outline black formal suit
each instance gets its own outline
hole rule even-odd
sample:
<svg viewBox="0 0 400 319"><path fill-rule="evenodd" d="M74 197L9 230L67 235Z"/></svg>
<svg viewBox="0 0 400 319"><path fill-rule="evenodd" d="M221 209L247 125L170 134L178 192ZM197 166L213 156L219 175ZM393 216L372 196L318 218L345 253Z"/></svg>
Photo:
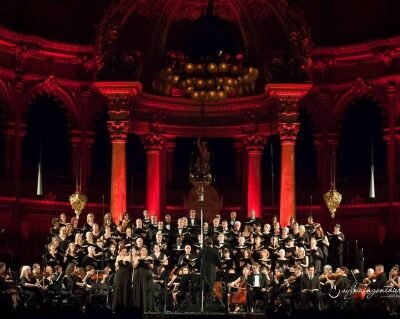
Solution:
<svg viewBox="0 0 400 319"><path fill-rule="evenodd" d="M199 258L201 262L200 269L201 277L205 280L204 285L204 291L208 292L213 291L214 286L216 279L216 268L221 266L221 259L217 249L209 246L206 246L200 251Z"/></svg>
<svg viewBox="0 0 400 319"><path fill-rule="evenodd" d="M262 308L267 304L269 297L267 290L269 285L269 281L266 275L261 273L256 274L252 273L247 279L248 287L246 296L247 298L247 305L251 308L255 307L255 301L261 300L259 307Z"/></svg>

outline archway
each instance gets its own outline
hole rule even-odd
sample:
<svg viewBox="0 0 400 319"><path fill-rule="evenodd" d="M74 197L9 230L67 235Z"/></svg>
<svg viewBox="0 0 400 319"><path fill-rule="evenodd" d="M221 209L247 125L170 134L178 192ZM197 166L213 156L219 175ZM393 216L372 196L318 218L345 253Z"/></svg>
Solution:
<svg viewBox="0 0 400 319"><path fill-rule="evenodd" d="M66 110L60 101L50 95L37 95L28 106L26 114L26 134L22 144L22 151L23 155L22 164L22 178L26 181L35 181L37 174L38 163L41 158L44 184L44 193L51 191L53 192L52 185L65 184L73 185L71 166L71 149L68 125L67 121ZM27 194L35 194L34 189L22 189Z"/></svg>
<svg viewBox="0 0 400 319"><path fill-rule="evenodd" d="M376 184L378 187L386 183L386 145L383 138L383 129L386 125L382 107L375 101L367 97L363 97L355 100L351 103L343 114L341 125L341 134L338 149L338 169L337 173L338 179L337 184L340 189L352 188L347 198L351 200L355 197L365 200L368 196L368 192L371 166L371 154L373 156ZM377 197L382 197L383 194L378 192Z"/></svg>

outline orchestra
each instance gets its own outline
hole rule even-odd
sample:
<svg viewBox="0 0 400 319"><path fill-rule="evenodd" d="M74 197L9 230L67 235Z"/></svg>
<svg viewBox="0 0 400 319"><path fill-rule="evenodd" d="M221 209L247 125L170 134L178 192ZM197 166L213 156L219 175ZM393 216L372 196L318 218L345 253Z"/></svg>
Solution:
<svg viewBox="0 0 400 319"><path fill-rule="evenodd" d="M68 294L75 296L76 306L84 312L92 286L97 283L107 284L110 291L110 307L114 312L134 306L146 311L176 311L186 304L198 303L200 293L205 295L207 303L223 301L231 312L249 312L264 311L269 308L290 310L298 306L307 309L323 309L338 302L328 296L340 294L354 284L359 288L358 293L353 295L354 300L365 302L368 291L387 287L400 288L399 266L393 266L387 279L383 265L377 265L364 276L358 270L352 271L343 266L343 244L345 239L339 224L335 225L332 233L327 232L310 216L304 226L293 218L289 226L281 227L275 215L271 223L264 223L252 212L244 223L238 220L236 212L231 212L227 220L216 214L210 225L205 221L202 237L200 220L193 208L187 217L180 217L175 226L169 214L161 221L144 210L142 218L132 219L126 212L118 225L114 224L109 214L105 214L102 224L98 224L93 214L88 214L84 225L74 216L69 224L65 214L51 220L50 236L43 255L43 264L22 265L19 277L7 272L6 265L0 262L0 274L1 304L10 307L40 307L45 303L55 302L59 295ZM393 308L393 302L387 299L388 308Z"/></svg>

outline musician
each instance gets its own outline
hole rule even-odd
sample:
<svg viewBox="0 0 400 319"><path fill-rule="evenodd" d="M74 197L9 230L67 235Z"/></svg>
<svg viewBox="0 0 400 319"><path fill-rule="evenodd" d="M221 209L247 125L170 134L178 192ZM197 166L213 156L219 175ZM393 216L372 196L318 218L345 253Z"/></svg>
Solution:
<svg viewBox="0 0 400 319"><path fill-rule="evenodd" d="M249 216L245 223L247 225L252 226L257 223L260 223L260 219L256 217L256 213L254 209L251 209L249 212L248 216Z"/></svg>
<svg viewBox="0 0 400 319"><path fill-rule="evenodd" d="M210 301L213 296L212 290L213 290L216 279L216 268L221 266L221 259L217 249L213 248L213 241L210 237L205 240L205 247L200 251L199 258L201 260L200 267L200 271L202 278L206 300Z"/></svg>
<svg viewBox="0 0 400 319"><path fill-rule="evenodd" d="M296 265L295 267L294 265L294 274L290 277L284 280L284 286L283 288L287 290L279 295L279 299L282 303L284 305L290 309L293 304L294 301L302 299L301 298L301 290L302 272L302 268L300 265Z"/></svg>
<svg viewBox="0 0 400 319"><path fill-rule="evenodd" d="M186 243L187 239L188 230L184 225L184 220L181 218L179 218L177 222L178 226L173 230L172 234L172 238L181 237L183 242Z"/></svg>
<svg viewBox="0 0 400 319"><path fill-rule="evenodd" d="M337 278L335 281L336 290L342 291L349 288L350 286L350 282L348 276L348 268L343 266L341 267L339 267L336 271Z"/></svg>
<svg viewBox="0 0 400 319"><path fill-rule="evenodd" d="M343 265L343 258L344 242L345 238L343 233L341 231L341 227L338 223L334 226L334 230L332 234L327 233L330 239L330 254L331 264L334 269Z"/></svg>
<svg viewBox="0 0 400 319"><path fill-rule="evenodd" d="M57 251L56 252L56 247L53 243L49 243L51 244L48 244L48 251L45 256L45 265L49 265L49 266L53 267L56 265L61 264L61 257Z"/></svg>
<svg viewBox="0 0 400 319"><path fill-rule="evenodd" d="M90 265L97 269L98 267L99 260L96 258L95 253L95 247L94 245L90 245L87 249L88 254L84 256L82 260L82 265L85 267L89 265Z"/></svg>
<svg viewBox="0 0 400 319"><path fill-rule="evenodd" d="M67 265L71 263L72 262L76 264L78 264L78 256L76 253L76 249L75 244L74 242L70 242L66 251L64 255L63 262L64 265Z"/></svg>
<svg viewBox="0 0 400 319"><path fill-rule="evenodd" d="M107 265L111 265L109 266L114 267L115 262L118 255L117 251L117 247L116 244L112 243L109 247L105 254L105 264Z"/></svg>
<svg viewBox="0 0 400 319"><path fill-rule="evenodd" d="M93 225L95 222L95 218L93 213L90 213L87 215L86 222L83 228L85 233L87 232L91 232L92 230Z"/></svg>
<svg viewBox="0 0 400 319"><path fill-rule="evenodd" d="M24 305L25 307L29 307L33 305L39 306L42 300L42 292L40 288L39 283L36 277L32 274L30 266L26 266L21 267L20 283L22 290L22 294L26 297Z"/></svg>
<svg viewBox="0 0 400 319"><path fill-rule="evenodd" d="M265 224L264 224L263 228L263 232L262 232L264 240L265 245L268 245L270 243L270 239L272 236L271 229L271 225L267 223Z"/></svg>
<svg viewBox="0 0 400 319"><path fill-rule="evenodd" d="M280 254L276 260L275 268L281 268L285 275L288 275L289 266L290 264L290 260L287 258L285 256L286 253L284 249L280 249L278 253Z"/></svg>
<svg viewBox="0 0 400 319"><path fill-rule="evenodd" d="M228 272L233 269L234 271L236 268L235 262L230 256L230 251L228 248L224 248L222 254L222 262L221 269L224 270L228 271Z"/></svg>
<svg viewBox="0 0 400 319"><path fill-rule="evenodd" d="M259 308L263 309L267 303L269 298L268 290L269 282L269 278L264 274L260 273L260 267L258 263L253 263L251 268L252 272L247 279L248 286L247 295L247 304L251 312L254 312L254 308ZM259 302L257 305L257 300Z"/></svg>
<svg viewBox="0 0 400 319"><path fill-rule="evenodd" d="M271 269L271 260L269 255L269 251L265 248L260 250L260 256L258 260L258 263L263 267L268 267L266 268Z"/></svg>
<svg viewBox="0 0 400 319"><path fill-rule="evenodd" d="M251 249L252 253L252 258L253 256L254 261L258 262L258 261L260 257L260 253L265 247L261 244L262 240L262 237L258 235L257 234L254 238L254 244Z"/></svg>
<svg viewBox="0 0 400 319"><path fill-rule="evenodd" d="M314 237L316 238L317 242L317 246L321 249L323 253L323 257L322 261L323 265L326 265L328 260L329 252L328 247L329 249L329 242L328 238L325 234L320 224L316 224L313 226L317 227L315 228Z"/></svg>
<svg viewBox="0 0 400 319"><path fill-rule="evenodd" d="M146 246L143 246L140 250L140 254L139 258L135 259L134 264L133 290L132 291L132 305L137 308L144 312L154 311L154 287L152 270L153 266L153 262L152 258L148 254L148 250Z"/></svg>
<svg viewBox="0 0 400 319"><path fill-rule="evenodd" d="M157 244L156 243L153 247L154 251L153 252L150 256L154 261L154 267L156 267L160 265L164 266L168 266L168 258L161 250L160 246Z"/></svg>
<svg viewBox="0 0 400 319"><path fill-rule="evenodd" d="M314 238L312 238L310 242L310 257L309 264L314 266L315 270L316 275L317 274L321 273L322 267L323 253L321 249L317 245L317 240Z"/></svg>
<svg viewBox="0 0 400 319"><path fill-rule="evenodd" d="M380 264L379 264L375 266L375 270L373 274L369 277L367 277L367 282L370 289L383 289L386 285L388 280L386 275L384 272L384 266Z"/></svg>
<svg viewBox="0 0 400 319"><path fill-rule="evenodd" d="M192 209L189 212L189 216L188 225L189 229L195 229L200 227L200 221L197 217L196 219L196 210Z"/></svg>
<svg viewBox="0 0 400 319"><path fill-rule="evenodd" d="M242 270L242 274L236 279L228 284L229 287L234 288L234 292L231 293L231 297L230 304L235 306L235 308L234 312L238 312L240 309L239 304L243 303L243 300L245 303L247 308L248 304L247 299L247 281L250 271L250 267L246 265ZM249 310L251 309L246 309Z"/></svg>
<svg viewBox="0 0 400 319"><path fill-rule="evenodd" d="M400 280L399 269L399 265L395 264L391 269L389 273L389 279L386 284L386 286L394 288L400 289Z"/></svg>
<svg viewBox="0 0 400 319"><path fill-rule="evenodd" d="M170 214L166 214L164 218L164 227L170 232L172 231L171 216Z"/></svg>
<svg viewBox="0 0 400 319"><path fill-rule="evenodd" d="M116 271L114 279L114 284L112 306L112 311L115 313L122 312L129 308L131 301L131 272L132 268L131 261L131 256L128 255L125 247L122 248L119 255L116 260Z"/></svg>
<svg viewBox="0 0 400 319"><path fill-rule="evenodd" d="M59 233L60 226L59 219L57 218L53 218L51 221L52 227L51 227L49 232L51 236L57 236Z"/></svg>
<svg viewBox="0 0 400 319"><path fill-rule="evenodd" d="M301 283L302 295L302 301L303 305L306 305L311 302L314 308L320 308L319 303L319 294L318 294L320 290L320 281L319 277L315 274L315 267L310 265L307 269L307 273L303 275Z"/></svg>
<svg viewBox="0 0 400 319"><path fill-rule="evenodd" d="M313 234L315 231L313 216L311 215L309 215L307 219L307 223L304 226L309 236L313 235Z"/></svg>
<svg viewBox="0 0 400 319"><path fill-rule="evenodd" d="M231 247L229 243L225 242L225 236L222 232L218 234L217 239L217 243L216 241L215 246L218 250L221 255L222 253L222 252L225 248L227 249L231 249Z"/></svg>
<svg viewBox="0 0 400 319"><path fill-rule="evenodd" d="M304 225L300 225L298 228L298 234L294 236L295 238L296 245L300 247L308 248L310 244L310 240L305 228Z"/></svg>
<svg viewBox="0 0 400 319"><path fill-rule="evenodd" d="M13 288L13 281L11 275L11 271L8 275L6 272L6 265L4 262L0 262L0 309L2 309L7 310L7 309L11 310L12 306L15 310L18 304L17 299L17 292L15 288L14 286Z"/></svg>
<svg viewBox="0 0 400 319"><path fill-rule="evenodd" d="M69 222L67 222L67 218L65 213L61 213L59 217L59 220L60 226L67 226L65 225Z"/></svg>
<svg viewBox="0 0 400 319"><path fill-rule="evenodd" d="M150 225L151 221L148 210L143 210L143 220L142 218L143 223L143 227L144 229L148 229L149 225Z"/></svg>
<svg viewBox="0 0 400 319"><path fill-rule="evenodd" d="M231 211L230 213L230 217L229 222L228 224L230 229L233 229L235 223L237 218L237 213L235 211Z"/></svg>
<svg viewBox="0 0 400 319"><path fill-rule="evenodd" d="M186 266L191 270L191 269L196 268L196 264L197 256L193 253L191 252L192 250L191 246L187 244L184 249L185 250L184 253L181 254L178 259L177 266L181 267L181 266L185 265Z"/></svg>

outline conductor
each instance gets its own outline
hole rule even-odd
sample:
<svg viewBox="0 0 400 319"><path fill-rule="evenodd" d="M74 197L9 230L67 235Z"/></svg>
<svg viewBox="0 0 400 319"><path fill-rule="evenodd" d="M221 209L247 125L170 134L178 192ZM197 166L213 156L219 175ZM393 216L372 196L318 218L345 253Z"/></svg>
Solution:
<svg viewBox="0 0 400 319"><path fill-rule="evenodd" d="M221 266L221 259L217 249L212 247L214 241L210 237L205 240L205 246L200 252L199 257L201 261L200 272L201 278L204 282L204 289L205 297L206 301L211 301L213 297L214 286L216 279L216 269Z"/></svg>

